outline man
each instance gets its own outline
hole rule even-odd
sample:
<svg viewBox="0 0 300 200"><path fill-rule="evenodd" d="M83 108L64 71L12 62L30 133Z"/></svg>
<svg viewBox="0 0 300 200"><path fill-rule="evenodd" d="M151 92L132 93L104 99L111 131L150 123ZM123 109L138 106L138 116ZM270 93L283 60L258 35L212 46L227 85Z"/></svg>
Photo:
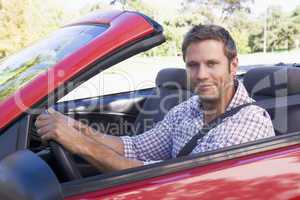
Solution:
<svg viewBox="0 0 300 200"><path fill-rule="evenodd" d="M83 157L101 170L105 171L126 169L176 157L185 144L207 124L226 112L241 105L255 101L249 97L242 83L236 80L236 74L238 66L237 50L234 42L228 31L217 25L200 25L192 28L185 37L182 46L183 58L186 64L187 73L197 95L193 97L172 109L154 128L142 134L132 137L126 136L121 138L100 133L70 118L50 109L48 114L42 114L37 118L36 125L43 140L53 139L57 141L70 151ZM191 153L198 153L217 149L275 135L269 115L264 109L254 105L247 105L235 114L224 119L221 124L212 129L203 137L198 140L196 145Z"/></svg>

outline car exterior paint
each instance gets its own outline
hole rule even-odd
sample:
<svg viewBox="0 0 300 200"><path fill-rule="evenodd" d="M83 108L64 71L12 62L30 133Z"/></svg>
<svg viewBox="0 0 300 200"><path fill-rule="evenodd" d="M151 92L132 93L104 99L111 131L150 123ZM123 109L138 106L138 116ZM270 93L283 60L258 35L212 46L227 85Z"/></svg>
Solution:
<svg viewBox="0 0 300 200"><path fill-rule="evenodd" d="M174 200L193 199L205 200L218 199L270 199L274 200L289 199L300 199L300 144L271 151L265 152L212 164L206 166L198 167L188 170L145 180L103 190L66 198L66 200L107 200L120 199L124 200L135 199L170 199Z"/></svg>

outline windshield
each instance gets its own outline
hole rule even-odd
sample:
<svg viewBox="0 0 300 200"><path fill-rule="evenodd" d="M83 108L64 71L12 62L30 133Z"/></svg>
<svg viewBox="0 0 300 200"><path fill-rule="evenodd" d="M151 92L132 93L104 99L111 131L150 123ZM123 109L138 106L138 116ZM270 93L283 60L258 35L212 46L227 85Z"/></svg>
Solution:
<svg viewBox="0 0 300 200"><path fill-rule="evenodd" d="M77 26L73 26L62 28L54 33L46 39L24 50L19 53L8 58L0 61L0 102L20 88L32 80L37 76L44 72L78 49L92 40L105 31L108 28L106 26L84 25Z"/></svg>

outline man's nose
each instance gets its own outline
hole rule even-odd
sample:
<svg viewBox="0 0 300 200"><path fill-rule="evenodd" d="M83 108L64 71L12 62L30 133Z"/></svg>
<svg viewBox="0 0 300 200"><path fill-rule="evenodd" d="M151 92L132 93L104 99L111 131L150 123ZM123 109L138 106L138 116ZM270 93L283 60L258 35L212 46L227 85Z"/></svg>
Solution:
<svg viewBox="0 0 300 200"><path fill-rule="evenodd" d="M197 78L201 80L202 79L206 79L208 76L208 72L206 67L205 66L201 66L198 68L197 77Z"/></svg>

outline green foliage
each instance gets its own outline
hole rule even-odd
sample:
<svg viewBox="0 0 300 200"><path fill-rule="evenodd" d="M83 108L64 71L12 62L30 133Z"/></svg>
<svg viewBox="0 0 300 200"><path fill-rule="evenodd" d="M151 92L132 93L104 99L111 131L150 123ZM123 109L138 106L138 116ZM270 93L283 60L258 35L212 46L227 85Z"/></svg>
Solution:
<svg viewBox="0 0 300 200"><path fill-rule="evenodd" d="M44 37L54 30L55 30L69 20L74 16L65 14L60 5L50 0L39 1L41 0L0 0L0 59L6 56L16 52L34 42Z"/></svg>
<svg viewBox="0 0 300 200"><path fill-rule="evenodd" d="M250 13L249 3L253 3L253 0L187 0L182 2L182 11L197 11L199 15L200 14L204 15L211 22L209 23L223 22L229 17L236 13L237 12L241 12Z"/></svg>
<svg viewBox="0 0 300 200"><path fill-rule="evenodd" d="M291 15L291 20L294 25L296 28L298 33L295 35L296 41L297 39L299 43L300 39L300 6L297 6L294 10Z"/></svg>
<svg viewBox="0 0 300 200"><path fill-rule="evenodd" d="M273 51L290 50L294 48L297 48L296 41L299 40L299 32L300 34L299 24L296 19L299 15L300 11L299 7L295 9L291 15L287 15L286 13L283 13L280 7L269 7L268 10L267 24L266 33L264 33L264 28L262 24L259 32L253 33L249 36L249 45L252 52L263 51L263 42L264 34L266 34L267 42L267 51Z"/></svg>
<svg viewBox="0 0 300 200"><path fill-rule="evenodd" d="M263 39L264 35L263 37L263 32L256 34L250 34L248 41L248 45L251 49L251 52L259 52L263 51L263 46L264 42Z"/></svg>

